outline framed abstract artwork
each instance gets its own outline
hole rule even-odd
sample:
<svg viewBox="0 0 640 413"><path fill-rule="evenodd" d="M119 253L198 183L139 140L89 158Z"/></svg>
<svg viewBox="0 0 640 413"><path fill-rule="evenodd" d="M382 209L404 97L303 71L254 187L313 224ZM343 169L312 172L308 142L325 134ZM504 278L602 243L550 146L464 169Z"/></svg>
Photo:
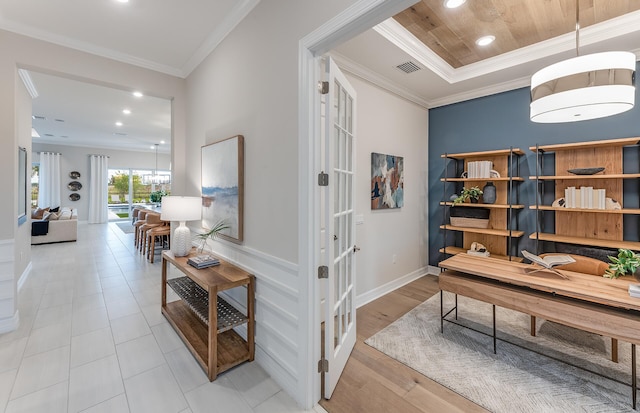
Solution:
<svg viewBox="0 0 640 413"><path fill-rule="evenodd" d="M243 240L243 212L244 190L244 138L241 134L227 139L204 146L201 150L201 180L202 202L203 209L202 214L202 226L208 230L221 222L230 227L217 234L222 238L240 244Z"/></svg>
<svg viewBox="0 0 640 413"><path fill-rule="evenodd" d="M404 182L403 171L403 157L376 153L371 153L371 209L382 209L401 208L404 203L404 197L403 186Z"/></svg>

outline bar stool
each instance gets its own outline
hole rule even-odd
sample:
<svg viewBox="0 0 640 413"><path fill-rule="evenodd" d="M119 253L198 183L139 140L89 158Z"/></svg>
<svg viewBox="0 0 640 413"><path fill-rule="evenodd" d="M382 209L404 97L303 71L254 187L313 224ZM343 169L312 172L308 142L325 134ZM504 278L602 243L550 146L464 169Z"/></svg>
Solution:
<svg viewBox="0 0 640 413"><path fill-rule="evenodd" d="M171 228L169 222L165 222L165 224L158 227L153 228L147 231L148 243L149 247L147 251L147 258L152 264L154 261L155 251L155 247L156 239L159 238L161 243L161 247L164 249L166 239L167 248L170 248L170 238Z"/></svg>
<svg viewBox="0 0 640 413"><path fill-rule="evenodd" d="M138 228L139 233L138 236L138 249L141 254L146 254L147 242L147 238L146 234L148 230L163 225L160 218L160 214L155 212L150 212L146 214L145 223Z"/></svg>
<svg viewBox="0 0 640 413"><path fill-rule="evenodd" d="M140 211L139 209L138 217L135 223L133 223L134 229L134 246L138 247L139 239L138 241L139 230L138 232L139 227L146 223L146 216L149 211L142 209Z"/></svg>
<svg viewBox="0 0 640 413"><path fill-rule="evenodd" d="M138 207L134 207L132 211L132 224L133 224L138 220L139 212L143 209L139 207Z"/></svg>

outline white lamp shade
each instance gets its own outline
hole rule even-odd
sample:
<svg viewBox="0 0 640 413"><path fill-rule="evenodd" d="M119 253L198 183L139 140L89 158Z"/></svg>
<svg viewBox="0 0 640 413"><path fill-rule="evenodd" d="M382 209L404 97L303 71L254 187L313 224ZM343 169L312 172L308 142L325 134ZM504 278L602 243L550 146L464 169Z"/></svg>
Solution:
<svg viewBox="0 0 640 413"><path fill-rule="evenodd" d="M635 54L628 52L605 52L581 56L563 61L544 68L533 75L531 79L531 94L530 119L535 122L546 123L572 122L609 116L629 110L635 105L635 89L634 82L636 62Z"/></svg>
<svg viewBox="0 0 640 413"><path fill-rule="evenodd" d="M201 197L171 196L163 196L161 203L161 219L167 221L181 221L179 222L200 220L202 208Z"/></svg>

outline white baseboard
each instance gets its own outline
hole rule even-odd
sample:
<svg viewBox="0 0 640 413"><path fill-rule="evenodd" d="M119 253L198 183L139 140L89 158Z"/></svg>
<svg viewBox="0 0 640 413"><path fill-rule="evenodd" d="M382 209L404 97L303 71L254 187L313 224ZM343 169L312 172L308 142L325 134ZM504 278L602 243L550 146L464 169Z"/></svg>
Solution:
<svg viewBox="0 0 640 413"><path fill-rule="evenodd" d="M27 280L30 275L32 267L32 262L29 262L29 263L21 275L18 281L17 289L18 291L19 292Z"/></svg>
<svg viewBox="0 0 640 413"><path fill-rule="evenodd" d="M367 292L356 297L356 308L360 307L395 290L419 278L428 273L430 274L429 267L423 267L374 289Z"/></svg>
<svg viewBox="0 0 640 413"><path fill-rule="evenodd" d="M432 266L430 264L427 268L428 270L428 274L438 276L441 272L441 268L436 266Z"/></svg>
<svg viewBox="0 0 640 413"><path fill-rule="evenodd" d="M2 319L0 319L0 334L7 333L16 330L19 326L19 314L18 310L16 310L13 316Z"/></svg>

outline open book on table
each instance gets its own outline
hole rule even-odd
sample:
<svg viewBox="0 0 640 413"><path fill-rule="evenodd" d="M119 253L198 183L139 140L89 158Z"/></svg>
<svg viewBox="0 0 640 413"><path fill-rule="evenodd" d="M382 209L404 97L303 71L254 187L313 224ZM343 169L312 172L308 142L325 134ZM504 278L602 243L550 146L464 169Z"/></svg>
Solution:
<svg viewBox="0 0 640 413"><path fill-rule="evenodd" d="M531 261L531 262L539 265L545 269L549 270L565 278L567 277L560 273L554 268L556 267L576 262L571 256L567 255L548 255L544 257L539 256L531 253L523 249L522 251L523 256ZM528 273L536 272L540 270L535 270Z"/></svg>

